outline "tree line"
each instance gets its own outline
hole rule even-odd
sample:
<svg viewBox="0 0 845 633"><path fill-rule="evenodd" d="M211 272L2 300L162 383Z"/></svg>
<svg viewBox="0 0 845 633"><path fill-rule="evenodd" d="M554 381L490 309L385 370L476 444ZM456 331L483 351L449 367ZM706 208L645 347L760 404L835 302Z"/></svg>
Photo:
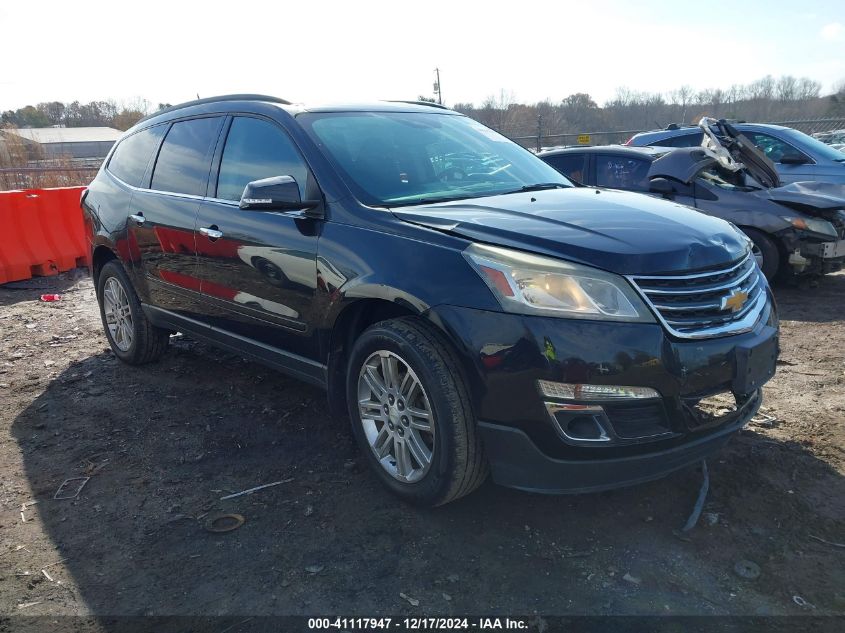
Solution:
<svg viewBox="0 0 845 633"><path fill-rule="evenodd" d="M613 97L600 106L588 93L576 92L557 102L546 100L531 104L518 103L514 93L504 89L486 99L478 106L472 103L455 103L453 108L511 137L564 134L623 130L633 131L661 128L671 123L696 123L701 116L767 122L845 116L845 81L831 94L822 96L820 83L806 77L782 76L778 78L769 75L748 84L736 84L726 88L696 90L687 85L665 93L640 92L624 87L617 89ZM146 114L171 106L160 102L155 108L143 98L126 103L119 103L113 100L65 103L58 101L44 102L0 113L0 127L48 127L58 125L69 127L107 126L125 131ZM432 97L420 96L420 100L434 101Z"/></svg>
<svg viewBox="0 0 845 633"><path fill-rule="evenodd" d="M0 113L0 127L34 128L58 126L73 127L111 127L120 130L128 129L152 110L152 104L143 99L137 99L130 102L120 103L113 100L64 103L60 101L44 102ZM155 109L160 110L171 105L161 102Z"/></svg>
<svg viewBox="0 0 845 633"><path fill-rule="evenodd" d="M548 100L532 104L520 104L513 93L504 89L488 98L478 106L471 103L455 103L453 108L511 137L545 136L549 135L623 130L636 131L663 128L671 123L684 124L696 123L703 116L751 121L770 122L845 116L845 81L833 94L821 96L821 83L805 77L797 78L789 75L778 78L768 76L748 84L714 89L696 90L687 85L666 93L639 92L626 88L617 89L614 96L601 106L587 93L574 93L556 103Z"/></svg>

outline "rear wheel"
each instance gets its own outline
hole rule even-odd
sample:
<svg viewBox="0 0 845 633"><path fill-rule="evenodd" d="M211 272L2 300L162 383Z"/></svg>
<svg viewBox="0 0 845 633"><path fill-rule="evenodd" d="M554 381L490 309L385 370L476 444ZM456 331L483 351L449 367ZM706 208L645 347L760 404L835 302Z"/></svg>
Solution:
<svg viewBox="0 0 845 633"><path fill-rule="evenodd" d="M356 342L351 354L347 375L347 393L354 434L365 457L380 480L394 492L407 501L428 506L441 505L471 492L483 482L488 472L463 376L454 354L435 329L417 318L400 318L377 323L365 331Z"/></svg>
<svg viewBox="0 0 845 633"><path fill-rule="evenodd" d="M122 266L115 259L105 264L99 274L97 286L97 295L102 320L106 336L113 352L119 359L129 364L138 365L156 360L165 352L169 341L169 331L153 326L144 314L139 300Z"/></svg>
<svg viewBox="0 0 845 633"><path fill-rule="evenodd" d="M771 281L775 278L780 267L780 252L774 240L761 231L750 228L742 228L743 232L752 240L752 252L759 266L768 280Z"/></svg>

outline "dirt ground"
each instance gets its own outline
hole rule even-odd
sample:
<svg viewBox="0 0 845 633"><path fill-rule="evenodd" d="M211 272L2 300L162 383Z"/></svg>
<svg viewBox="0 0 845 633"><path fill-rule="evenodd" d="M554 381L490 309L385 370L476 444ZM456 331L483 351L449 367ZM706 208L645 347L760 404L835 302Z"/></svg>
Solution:
<svg viewBox="0 0 845 633"><path fill-rule="evenodd" d="M702 476L696 467L655 483L606 493L563 497L530 495L486 484L472 496L434 511L420 510L399 503L359 464L348 428L328 416L322 392L255 364L187 338L177 338L162 361L136 369L115 360L103 335L90 278L80 272L0 287L0 615L381 614L443 615L473 613L518 614L845 614L845 339L845 273L827 277L817 289L776 289L782 316L782 354L776 378L765 388L764 411L776 420L754 422L709 462L711 488L700 524L684 536L679 532L694 504ZM243 514L245 525L223 535L207 532L207 520L216 513ZM91 476L76 500L54 500L53 495L67 477ZM285 483L221 502L228 494L277 480ZM60 303L39 302L43 292L62 292Z"/></svg>

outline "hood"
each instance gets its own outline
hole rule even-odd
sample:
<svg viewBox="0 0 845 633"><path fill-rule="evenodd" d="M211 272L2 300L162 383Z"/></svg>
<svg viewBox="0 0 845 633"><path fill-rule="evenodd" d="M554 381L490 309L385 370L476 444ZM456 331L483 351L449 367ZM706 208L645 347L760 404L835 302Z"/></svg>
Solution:
<svg viewBox="0 0 845 633"><path fill-rule="evenodd" d="M812 181L810 182L797 182L767 190L768 195L773 201L803 210L806 206L820 211L845 209L845 185Z"/></svg>
<svg viewBox="0 0 845 633"><path fill-rule="evenodd" d="M725 221L699 213L684 206L636 193L588 188L567 188L528 193L511 194L437 204L391 209L402 220L477 241L545 254L592 266L620 274L652 274L687 271L719 266L736 260L747 251L747 238Z"/></svg>

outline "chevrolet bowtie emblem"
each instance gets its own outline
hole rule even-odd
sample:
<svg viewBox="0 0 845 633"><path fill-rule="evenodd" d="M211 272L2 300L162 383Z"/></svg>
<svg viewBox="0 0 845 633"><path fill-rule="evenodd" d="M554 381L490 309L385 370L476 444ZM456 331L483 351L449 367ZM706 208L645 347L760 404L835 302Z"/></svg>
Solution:
<svg viewBox="0 0 845 633"><path fill-rule="evenodd" d="M726 296L721 299L721 309L725 310L729 309L731 312L736 313L742 309L748 298L748 293L734 288L730 295Z"/></svg>

